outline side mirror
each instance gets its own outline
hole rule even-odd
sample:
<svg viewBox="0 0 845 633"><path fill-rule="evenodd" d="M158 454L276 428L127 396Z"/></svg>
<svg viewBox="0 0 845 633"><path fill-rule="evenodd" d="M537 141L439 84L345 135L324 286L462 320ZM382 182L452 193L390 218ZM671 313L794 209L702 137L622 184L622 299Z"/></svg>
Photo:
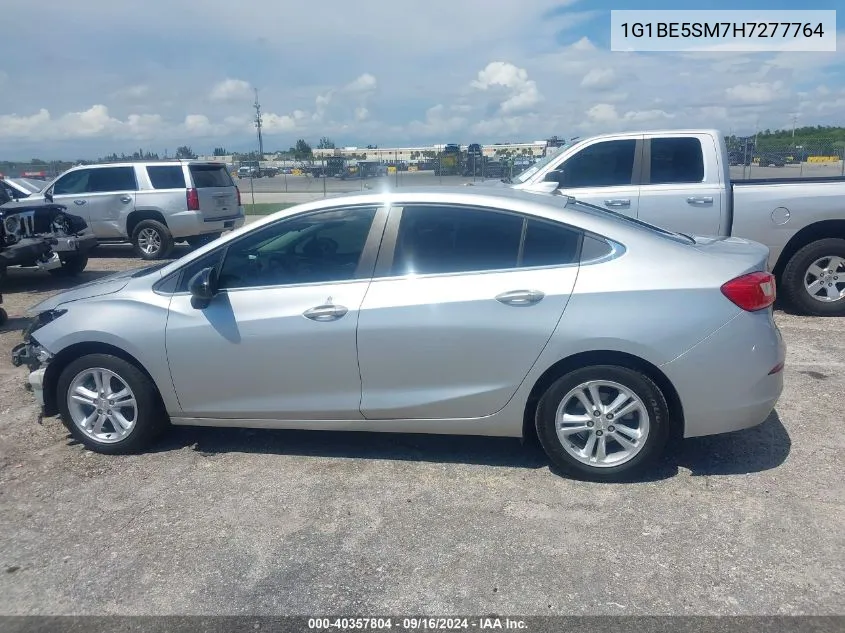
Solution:
<svg viewBox="0 0 845 633"><path fill-rule="evenodd" d="M50 189L45 190L44 195L45 200L49 203L53 203L53 195L51 187Z"/></svg>
<svg viewBox="0 0 845 633"><path fill-rule="evenodd" d="M560 194L557 182L548 180L545 180L526 187L526 190L539 193L556 194Z"/></svg>
<svg viewBox="0 0 845 633"><path fill-rule="evenodd" d="M211 300L217 293L217 272L216 268L210 267L201 270L193 276L189 282L189 289L191 296L191 304L194 309L205 309L210 304Z"/></svg>
<svg viewBox="0 0 845 633"><path fill-rule="evenodd" d="M553 170L547 173L544 178L544 182L553 182L560 186L563 186L565 181L565 171L562 169L556 169L558 170Z"/></svg>

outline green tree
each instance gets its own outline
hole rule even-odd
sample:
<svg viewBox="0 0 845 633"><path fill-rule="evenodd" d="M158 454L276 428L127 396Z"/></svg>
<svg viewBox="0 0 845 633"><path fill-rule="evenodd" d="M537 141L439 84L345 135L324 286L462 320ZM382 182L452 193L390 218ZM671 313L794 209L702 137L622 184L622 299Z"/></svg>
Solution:
<svg viewBox="0 0 845 633"><path fill-rule="evenodd" d="M227 149L223 147L216 147L213 151L213 155L216 156L225 156L229 155L229 153Z"/></svg>
<svg viewBox="0 0 845 633"><path fill-rule="evenodd" d="M295 146L290 148L289 153L293 155L298 160L302 160L311 159L313 156L313 151L310 145L303 139L298 139Z"/></svg>
<svg viewBox="0 0 845 633"><path fill-rule="evenodd" d="M179 146L176 151L175 157L178 159L196 159L197 155L193 152L190 146Z"/></svg>
<svg viewBox="0 0 845 633"><path fill-rule="evenodd" d="M335 149L336 147L335 143L331 139L324 136L320 138L318 145L318 149ZM310 152L310 146L309 149Z"/></svg>

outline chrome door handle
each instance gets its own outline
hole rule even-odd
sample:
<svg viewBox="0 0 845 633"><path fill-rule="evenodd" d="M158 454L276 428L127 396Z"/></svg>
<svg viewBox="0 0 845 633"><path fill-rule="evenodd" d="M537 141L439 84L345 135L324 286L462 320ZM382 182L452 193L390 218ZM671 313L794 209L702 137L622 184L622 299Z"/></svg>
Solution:
<svg viewBox="0 0 845 633"><path fill-rule="evenodd" d="M333 321L341 318L349 311L346 307L339 305L320 305L305 311L302 315L311 320L322 322Z"/></svg>
<svg viewBox="0 0 845 633"><path fill-rule="evenodd" d="M630 199L610 199L604 201L606 206L611 207L629 207L631 203Z"/></svg>
<svg viewBox="0 0 845 633"><path fill-rule="evenodd" d="M120 201L124 203L130 203L132 200L133 199L129 196L124 196L120 198Z"/></svg>
<svg viewBox="0 0 845 633"><path fill-rule="evenodd" d="M496 300L506 305L513 306L528 306L536 304L543 299L545 295L543 292L535 290L514 290L496 295Z"/></svg>
<svg viewBox="0 0 845 633"><path fill-rule="evenodd" d="M86 204L87 201L83 199L76 199L75 201L74 199L74 204L81 206L82 205Z"/></svg>
<svg viewBox="0 0 845 633"><path fill-rule="evenodd" d="M700 197L687 197L687 203L692 205L696 205L713 204L713 196L704 196Z"/></svg>

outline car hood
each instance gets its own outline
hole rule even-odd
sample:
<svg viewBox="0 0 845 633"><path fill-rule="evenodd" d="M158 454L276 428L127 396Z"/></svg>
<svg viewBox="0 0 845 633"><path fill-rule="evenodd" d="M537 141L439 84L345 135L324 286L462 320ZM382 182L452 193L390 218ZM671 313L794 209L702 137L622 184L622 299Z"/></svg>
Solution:
<svg viewBox="0 0 845 633"><path fill-rule="evenodd" d="M110 294L120 291L128 284L136 270L129 270L120 272L97 279L57 294L27 309L27 316L34 316L42 312L54 309L64 304L72 302Z"/></svg>

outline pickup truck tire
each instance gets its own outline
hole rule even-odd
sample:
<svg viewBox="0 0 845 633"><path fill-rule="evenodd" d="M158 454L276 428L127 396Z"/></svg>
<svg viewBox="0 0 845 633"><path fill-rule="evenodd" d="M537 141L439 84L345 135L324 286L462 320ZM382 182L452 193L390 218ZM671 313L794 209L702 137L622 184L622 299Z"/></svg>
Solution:
<svg viewBox="0 0 845 633"><path fill-rule="evenodd" d="M637 475L661 454L670 435L668 405L659 387L645 374L626 367L611 365L597 365L577 369L561 377L549 387L538 402L535 420L537 438L554 466L579 479L608 482L628 480ZM600 401L596 407L595 393Z"/></svg>
<svg viewBox="0 0 845 633"><path fill-rule="evenodd" d="M172 251L174 246L174 239L168 228L162 223L155 220L148 219L140 221L132 232L131 241L139 257L146 260L153 260L167 258Z"/></svg>
<svg viewBox="0 0 845 633"><path fill-rule="evenodd" d="M781 280L781 287L786 298L791 307L807 315L816 316L845 316L845 259L845 239L833 238L826 238L811 243L798 250L790 259L785 267ZM837 289L840 293L840 298L829 298ZM818 288L817 293L819 298L815 298L812 288Z"/></svg>
<svg viewBox="0 0 845 633"><path fill-rule="evenodd" d="M68 277L75 276L83 272L86 267L88 262L88 258L87 254L76 254L69 255L62 259L62 265L60 268L50 269L48 272L54 276L61 277Z"/></svg>

